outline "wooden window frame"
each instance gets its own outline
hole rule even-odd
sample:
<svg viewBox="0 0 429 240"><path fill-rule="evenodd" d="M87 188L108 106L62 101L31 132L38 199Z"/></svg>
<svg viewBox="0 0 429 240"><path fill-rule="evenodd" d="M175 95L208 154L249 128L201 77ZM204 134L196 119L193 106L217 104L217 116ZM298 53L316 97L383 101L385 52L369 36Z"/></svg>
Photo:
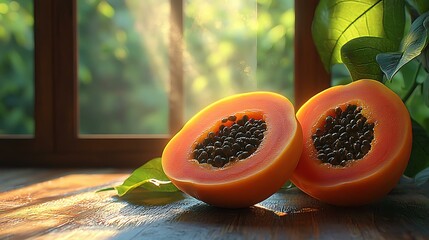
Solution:
<svg viewBox="0 0 429 240"><path fill-rule="evenodd" d="M168 141L169 136L115 135L103 135L79 136L79 132L77 67L78 55L77 47L76 0L41 0L34 1L35 81L35 131L33 139L14 136L2 137L0 141L0 166L30 167L137 167L150 159L161 155L163 148ZM330 76L324 69L311 38L311 23L318 0L309 0L305 1L295 0L295 52L300 54L295 54L294 81L295 102L297 108L311 96L330 86ZM171 24L170 43L169 51L171 91L169 95L169 124L170 132L175 132L182 126L183 106L183 101L180 96L183 91L182 35L183 31L183 0L170 0L171 12L170 21L176 24Z"/></svg>

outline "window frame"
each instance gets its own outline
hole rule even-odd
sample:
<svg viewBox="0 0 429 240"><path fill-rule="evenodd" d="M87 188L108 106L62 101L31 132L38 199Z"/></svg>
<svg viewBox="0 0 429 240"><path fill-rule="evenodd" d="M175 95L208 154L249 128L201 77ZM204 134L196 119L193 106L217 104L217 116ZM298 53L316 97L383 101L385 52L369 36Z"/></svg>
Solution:
<svg viewBox="0 0 429 240"><path fill-rule="evenodd" d="M33 167L138 167L151 158L161 156L163 149L170 136L118 135L79 135L77 63L78 59L77 40L77 0L41 0L34 2L35 80L35 102L34 106L35 128L34 138L27 138L12 136L1 136L0 141L0 166ZM295 54L294 79L295 104L297 108L311 96L330 86L330 76L324 69L311 38L311 23L318 0L311 0L305 1L295 0L295 52L301 54ZM169 94L169 126L171 134L177 132L183 124L183 101L180 97L183 92L183 61L182 57L183 25L183 0L170 0L171 12L170 20L173 24L170 33L170 44L169 51L171 92Z"/></svg>
<svg viewBox="0 0 429 240"><path fill-rule="evenodd" d="M52 2L51 0L43 0L34 4L34 41L35 45L34 50L34 115L34 119L35 129L33 137L25 135L12 135L0 136L0 150L3 154L0 155L0 165L5 165L12 154L11 161L15 160L14 154L18 156L36 153L52 152L53 146L53 117L52 119L53 107L52 105L53 99L52 91L53 93L52 66L52 53L51 49L52 43ZM16 158L21 160L21 157Z"/></svg>

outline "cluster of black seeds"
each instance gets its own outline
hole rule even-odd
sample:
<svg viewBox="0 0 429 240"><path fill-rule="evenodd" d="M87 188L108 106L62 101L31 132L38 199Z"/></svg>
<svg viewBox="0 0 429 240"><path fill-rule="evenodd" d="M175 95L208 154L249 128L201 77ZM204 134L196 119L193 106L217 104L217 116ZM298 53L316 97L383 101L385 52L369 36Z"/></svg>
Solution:
<svg viewBox="0 0 429 240"><path fill-rule="evenodd" d="M367 118L361 114L362 107L350 104L344 110L339 107L334 108L335 114L327 116L323 128L317 128L315 133L312 136L313 142L317 152L317 158L324 163L329 163L333 165L338 165L345 166L348 161L360 159L368 153L371 148L371 143L374 138L374 123L367 122Z"/></svg>
<svg viewBox="0 0 429 240"><path fill-rule="evenodd" d="M264 133L268 127L263 119L257 120L244 115L241 119L237 120L237 116L232 116L222 119L222 123L217 132L210 131L201 143L197 143L192 153L193 158L197 160L200 163L208 163L215 167L222 167L226 164L234 161L244 159L248 157L257 150L264 137ZM225 124L229 121L233 123Z"/></svg>

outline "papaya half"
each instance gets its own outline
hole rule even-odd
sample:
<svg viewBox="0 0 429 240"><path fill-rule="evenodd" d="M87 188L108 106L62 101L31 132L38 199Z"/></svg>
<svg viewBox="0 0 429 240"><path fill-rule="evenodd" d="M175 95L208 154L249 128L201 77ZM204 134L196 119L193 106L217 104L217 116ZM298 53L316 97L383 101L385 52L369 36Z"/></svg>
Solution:
<svg viewBox="0 0 429 240"><path fill-rule="evenodd" d="M239 208L251 206L267 198L281 188L290 177L298 162L302 147L302 133L301 128L296 118L294 108L288 99L278 94L270 92L253 92L239 94L222 99L208 106L191 118L183 127L167 144L162 155L162 165L165 173L175 186L184 192L202 201L214 206L229 208Z"/></svg>
<svg viewBox="0 0 429 240"><path fill-rule="evenodd" d="M411 151L412 141L412 130L410 117L406 107L398 96L380 82L374 80L362 79L346 85L332 87L314 96L303 105L297 112L297 118L302 127L303 135L303 150L298 164L290 180L300 189L311 196L329 204L345 206L363 205L379 200L395 187L407 166Z"/></svg>

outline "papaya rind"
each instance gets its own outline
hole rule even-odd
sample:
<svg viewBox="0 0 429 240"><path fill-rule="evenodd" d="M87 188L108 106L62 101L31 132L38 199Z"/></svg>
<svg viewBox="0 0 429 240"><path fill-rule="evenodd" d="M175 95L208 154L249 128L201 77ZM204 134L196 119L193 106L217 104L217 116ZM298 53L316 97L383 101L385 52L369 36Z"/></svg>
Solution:
<svg viewBox="0 0 429 240"><path fill-rule="evenodd" d="M379 200L391 191L399 181L408 163L411 152L412 140L412 133L411 120L407 109L400 98L393 92L381 83L375 80L363 79L347 85L332 87L314 96L303 105L297 112L297 117L301 124L303 129L304 148L298 165L291 179L296 186L311 196L329 204L346 206L363 205ZM376 126L374 132L375 137L370 152L362 159L353 162L345 167L333 167L328 164L321 164L319 160L315 158L315 150L310 141L315 119L336 105L354 101L364 105L363 111L368 117L369 121L376 120Z"/></svg>
<svg viewBox="0 0 429 240"><path fill-rule="evenodd" d="M162 157L162 164L165 172L174 185L184 192L211 205L230 208L238 208L251 206L267 198L280 189L290 177L298 162L302 148L302 133L301 128L295 116L294 108L288 99L281 95L270 92L253 92L240 94L225 98L208 106L193 117L184 126L170 141L165 148ZM256 152L247 159L233 163L231 166L220 169L211 168L207 166L202 166L194 161L189 160L189 153L194 140L221 118L236 113L250 110L263 112L268 127L263 141ZM208 119L213 119L211 123Z"/></svg>

